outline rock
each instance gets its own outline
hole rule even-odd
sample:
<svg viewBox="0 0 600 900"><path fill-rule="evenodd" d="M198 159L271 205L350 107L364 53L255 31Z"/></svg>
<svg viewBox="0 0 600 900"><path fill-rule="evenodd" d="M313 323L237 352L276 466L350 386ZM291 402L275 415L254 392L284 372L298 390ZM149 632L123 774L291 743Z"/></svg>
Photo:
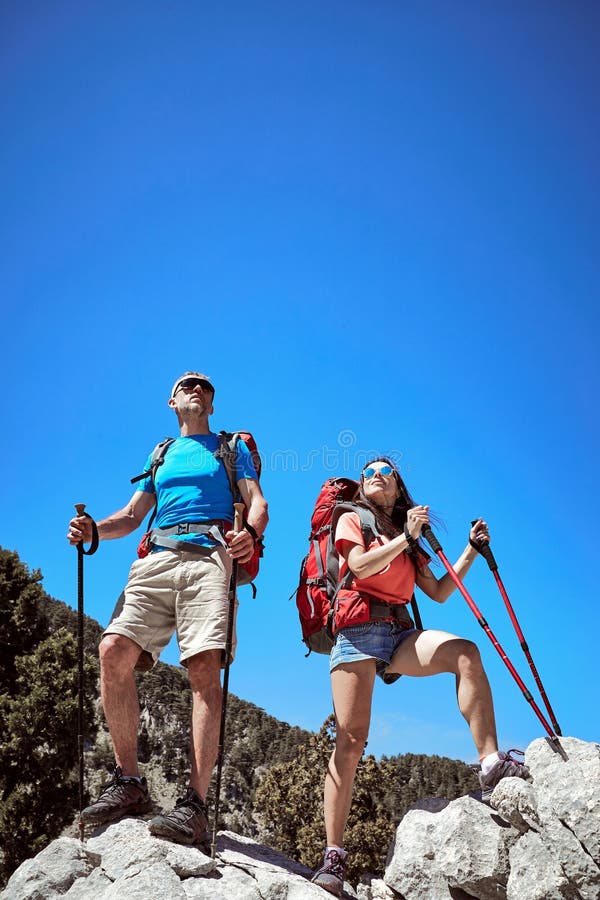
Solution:
<svg viewBox="0 0 600 900"><path fill-rule="evenodd" d="M442 798L420 801L406 815L398 827L383 880L365 875L356 891L346 884L344 897L365 900L600 900L600 746L564 737L560 742L566 761L543 738L530 744L525 759L531 771L531 782L509 777L498 784L487 807L472 796L449 802ZM327 894L309 882L310 870L279 852L230 831L218 834L216 861L195 847L180 846L150 835L145 820L127 818L91 832L84 846L75 838L63 836L49 844L37 857L22 864L13 874L1 896L2 900L51 900L63 896L73 900L326 900Z"/></svg>
<svg viewBox="0 0 600 900"><path fill-rule="evenodd" d="M60 837L49 845L34 858L26 861L14 872L1 896L3 900L52 900L67 893L73 883L86 877L98 862L98 857L88 853L79 840L67 837Z"/></svg>
<svg viewBox="0 0 600 900"><path fill-rule="evenodd" d="M507 887L507 900L563 900L568 897L573 897L568 881L559 863L545 846L539 834L530 833L523 836L510 851L510 871Z"/></svg>
<svg viewBox="0 0 600 900"><path fill-rule="evenodd" d="M600 867L600 745L586 742L573 738L561 738L560 742L566 752L568 759L564 761L560 754L552 749L550 742L545 739L537 739L527 748L525 761L532 771L540 815L546 821L554 817L558 818L573 834L596 864Z"/></svg>
<svg viewBox="0 0 600 900"><path fill-rule="evenodd" d="M561 753L546 739L535 740L527 749L525 761L531 772L530 782L515 777L502 779L491 796L491 809L467 796L451 803L422 801L407 813L399 826L389 856L384 882L408 900L457 900L461 897L518 900L552 900L556 898L583 900L600 900L600 746L573 738L560 738Z"/></svg>
<svg viewBox="0 0 600 900"><path fill-rule="evenodd" d="M374 876L362 876L357 888L357 896L358 900L397 900L398 894L391 889L384 881Z"/></svg>
<svg viewBox="0 0 600 900"><path fill-rule="evenodd" d="M96 867L87 878L78 878L67 892L65 896L72 900L83 900L92 896L101 896L104 890L111 886L112 882L100 868Z"/></svg>
<svg viewBox="0 0 600 900"><path fill-rule="evenodd" d="M163 861L141 867L138 871L133 865L127 872L115 880L108 889L101 894L102 900L149 900L149 898L169 898L169 900L186 900L186 895L181 881L172 869Z"/></svg>
<svg viewBox="0 0 600 900"><path fill-rule="evenodd" d="M221 861L240 870L253 878L260 900L312 900L323 900L323 891L308 881L311 871L306 867L292 861L279 852L259 844L246 837L223 831L221 837L219 857ZM232 893L230 897L238 897Z"/></svg>
<svg viewBox="0 0 600 900"><path fill-rule="evenodd" d="M118 822L97 829L87 841L88 848L101 857L103 870L113 883L132 870L138 872L155 862L164 859L169 848L167 844L150 835L145 821L134 818L125 818Z"/></svg>
<svg viewBox="0 0 600 900"><path fill-rule="evenodd" d="M510 871L507 888L507 900L551 900L555 898L577 898L581 900L598 900L600 896L600 871L593 861L583 852L577 839L557 821L551 824L540 834L531 833L524 835L510 852Z"/></svg>
<svg viewBox="0 0 600 900"><path fill-rule="evenodd" d="M166 856L166 862L181 879L194 878L206 875L216 870L216 861L196 848L173 844L169 844Z"/></svg>
<svg viewBox="0 0 600 900"><path fill-rule="evenodd" d="M506 896L509 849L518 839L518 832L508 824L499 819L488 807L468 796L452 802L438 814L420 810L412 810L407 813L398 827L389 863L384 876L385 883L408 900L452 900L457 889L482 900L495 900Z"/></svg>
<svg viewBox="0 0 600 900"><path fill-rule="evenodd" d="M245 837L227 832L219 833L216 861L195 848L178 845L150 835L145 821L133 818L126 818L118 822L96 829L89 837L84 849L76 839L62 837L53 842L34 859L26 862L14 873L2 895L3 900L50 900L67 895L73 900L205 900L323 900L323 892L307 880L310 870L274 850Z"/></svg>
<svg viewBox="0 0 600 900"><path fill-rule="evenodd" d="M186 900L263 900L253 877L241 870L234 867L227 867L206 878L186 879L183 883Z"/></svg>
<svg viewBox="0 0 600 900"><path fill-rule="evenodd" d="M536 793L531 783L515 778L508 778L500 781L493 793L491 801L491 806L498 811L500 816L515 827L520 833L524 834L530 830L539 831L541 826L537 806Z"/></svg>

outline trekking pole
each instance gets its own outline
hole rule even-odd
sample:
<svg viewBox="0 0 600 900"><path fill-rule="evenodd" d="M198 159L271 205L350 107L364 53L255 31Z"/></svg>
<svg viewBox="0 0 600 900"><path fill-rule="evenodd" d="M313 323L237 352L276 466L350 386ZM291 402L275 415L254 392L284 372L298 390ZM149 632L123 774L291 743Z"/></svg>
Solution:
<svg viewBox="0 0 600 900"><path fill-rule="evenodd" d="M77 570L78 576L77 641L78 663L78 744L79 818L78 825L80 840L84 841L84 824L82 818L84 786L84 737L83 733L84 729L84 574L83 555L94 555L98 547L98 535L96 523L85 511L85 504L77 503L75 507L78 517L85 516L91 519L92 529L92 538L89 549L85 551L82 540L77 545L78 563Z"/></svg>
<svg viewBox="0 0 600 900"><path fill-rule="evenodd" d="M462 582L444 554L442 547L429 525L425 525L421 530L421 534L427 540L434 552L438 555L451 578L462 595L487 635L519 687L527 701L531 706L552 741L557 742L558 738L551 728L529 691L491 630L487 622L465 588Z"/></svg>
<svg viewBox="0 0 600 900"><path fill-rule="evenodd" d="M230 660L235 612L238 566L237 560L233 559L228 598L228 613L222 702L218 749L214 809L213 832L212 838L211 855L214 860L216 854L216 845L219 811L222 768L223 760L229 678ZM244 507L244 503L234 503L234 516L233 531L237 532L242 531Z"/></svg>
<svg viewBox="0 0 600 900"><path fill-rule="evenodd" d="M562 733L533 660L528 646L501 578L498 571L498 566L493 553L488 543L483 541L472 542L478 551L484 558L493 574L510 618L537 685L556 734L562 737ZM475 525L477 520L473 520L471 524Z"/></svg>

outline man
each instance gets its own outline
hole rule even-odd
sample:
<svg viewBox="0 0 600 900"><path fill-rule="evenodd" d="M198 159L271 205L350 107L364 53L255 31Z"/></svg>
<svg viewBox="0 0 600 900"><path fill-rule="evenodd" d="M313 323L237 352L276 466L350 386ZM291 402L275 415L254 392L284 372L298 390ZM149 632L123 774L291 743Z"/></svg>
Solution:
<svg viewBox="0 0 600 900"><path fill-rule="evenodd" d="M255 540L262 537L269 515L250 454L244 442L237 443L236 483L246 507L247 528L233 532L233 498L224 462L216 456L220 437L209 429L209 417L213 412L214 387L206 375L188 371L174 383L168 405L176 412L181 435L170 445L154 477L146 477L124 508L97 523L100 540L126 536L139 526L156 502L155 528L151 553L133 563L121 602L100 643L101 689L104 712L114 746L116 766L113 778L96 802L82 811L83 822L97 825L153 809L145 778L139 776L137 750L139 707L133 669L144 658L156 661L176 628L182 664L187 668L192 692L191 773L187 790L172 812L151 819L150 832L180 843L204 843L208 841L206 795L217 754L222 693L219 669L225 664L229 584L233 559L243 564L252 557ZM71 519L67 536L71 544L91 541L91 520L85 516ZM230 653L234 658L235 636ZM144 471L150 469L150 456Z"/></svg>

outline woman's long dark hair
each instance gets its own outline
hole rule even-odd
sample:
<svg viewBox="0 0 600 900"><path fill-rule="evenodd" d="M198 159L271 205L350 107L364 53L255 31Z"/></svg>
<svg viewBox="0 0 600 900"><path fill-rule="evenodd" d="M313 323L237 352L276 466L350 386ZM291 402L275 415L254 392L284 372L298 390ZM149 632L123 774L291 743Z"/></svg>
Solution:
<svg viewBox="0 0 600 900"><path fill-rule="evenodd" d="M383 456L378 456L366 463L362 471L374 462L382 462L387 464L392 468L394 478L398 487L399 495L390 514L380 506L367 498L364 492L364 480L361 473L359 490L354 503L370 510L374 515L379 532L390 539L402 533L407 519L408 510L417 504L409 492L398 470L390 458ZM419 538L420 552L429 558L422 546L422 540ZM415 554L410 552L411 558Z"/></svg>

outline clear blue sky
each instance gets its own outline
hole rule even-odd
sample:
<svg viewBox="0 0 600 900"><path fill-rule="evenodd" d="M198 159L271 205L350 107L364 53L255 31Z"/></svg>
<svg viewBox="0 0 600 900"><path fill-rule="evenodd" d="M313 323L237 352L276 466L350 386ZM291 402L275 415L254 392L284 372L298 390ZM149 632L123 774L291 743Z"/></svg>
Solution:
<svg viewBox="0 0 600 900"><path fill-rule="evenodd" d="M43 571L49 594L76 604L76 556L64 538L74 502L84 501L98 519L125 503L149 450L177 424L166 402L173 378L190 367L211 374L217 386L213 428L251 428L265 457L263 485L272 513L257 600L241 591L238 658L231 672L232 691L286 721L317 730L331 708L326 658L304 658L293 600L313 502L322 481L334 473L354 475L369 451L400 454L405 478L419 502L430 504L447 526L440 536L450 559L459 556L473 516L487 518L499 567L564 733L592 741L600 737L597 697L598 393L599 173L599 7L594 2L235 2L217 4L187 1L24 2L0 8L0 221L3 498L0 543ZM413 751L474 758L468 731L456 709L451 677L377 685L369 749L377 754ZM502 746L523 746L544 732L459 594L440 607L422 597L424 623L478 640L492 682ZM134 556L138 534L102 546L86 568L86 611L106 624ZM466 584L529 686L534 684L490 573L480 560Z"/></svg>

